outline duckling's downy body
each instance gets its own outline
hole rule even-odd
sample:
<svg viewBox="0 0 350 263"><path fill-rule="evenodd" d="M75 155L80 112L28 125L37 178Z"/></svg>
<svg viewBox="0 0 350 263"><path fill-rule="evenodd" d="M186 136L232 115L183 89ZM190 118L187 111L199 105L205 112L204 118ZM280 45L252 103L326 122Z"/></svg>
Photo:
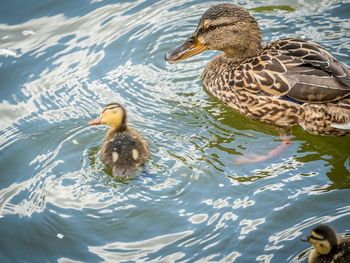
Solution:
<svg viewBox="0 0 350 263"><path fill-rule="evenodd" d="M261 41L261 33L257 21L244 9L231 4L219 4L208 9L203 15L196 30L184 44L177 47L167 53L166 60L176 62L195 55L205 50L218 50L223 52L210 61L203 73L202 78L204 87L215 96L234 109L249 117L285 128L298 124L310 133L324 135L350 135L350 71L345 65L338 61L322 47L312 42L291 38L275 41L263 47Z"/></svg>
<svg viewBox="0 0 350 263"><path fill-rule="evenodd" d="M319 225L312 230L310 235L305 239L314 247L310 252L308 259L308 263L350 263L350 239L342 239L333 228L327 225Z"/></svg>
<svg viewBox="0 0 350 263"><path fill-rule="evenodd" d="M106 106L102 112L100 118L89 122L90 125L100 125L102 124L110 126L109 130L101 148L101 154L103 163L108 167L112 169L113 174L115 177L130 178L144 165L149 158L149 152L147 143L141 135L131 128L127 126L126 110L118 103L111 103Z"/></svg>

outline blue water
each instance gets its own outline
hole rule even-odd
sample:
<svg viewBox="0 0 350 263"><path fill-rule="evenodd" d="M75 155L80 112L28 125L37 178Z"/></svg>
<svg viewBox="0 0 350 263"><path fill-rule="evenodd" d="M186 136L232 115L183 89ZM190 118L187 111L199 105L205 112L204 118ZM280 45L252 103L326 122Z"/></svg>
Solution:
<svg viewBox="0 0 350 263"><path fill-rule="evenodd" d="M322 137L308 134L300 128L293 129L293 142L281 156L261 163L236 165L234 161L242 155L263 154L279 145L279 136L273 127L247 118L231 110L204 91L199 77L207 62L216 54L209 51L173 66L164 61L164 53L184 41L195 28L201 15L214 1L45 1L16 1L0 2L0 262L203 262L305 262L307 244L300 241L317 222L329 223L342 233L350 232L350 137ZM350 66L350 1L295 1L269 0L265 1L238 1L245 8L250 9L261 25L265 42L287 37L310 39L323 45L340 60ZM106 103L118 101L126 107L131 125L142 133L149 142L152 157L139 178L122 183L117 182L104 170L99 150L107 128L87 127L87 121L97 116Z"/></svg>

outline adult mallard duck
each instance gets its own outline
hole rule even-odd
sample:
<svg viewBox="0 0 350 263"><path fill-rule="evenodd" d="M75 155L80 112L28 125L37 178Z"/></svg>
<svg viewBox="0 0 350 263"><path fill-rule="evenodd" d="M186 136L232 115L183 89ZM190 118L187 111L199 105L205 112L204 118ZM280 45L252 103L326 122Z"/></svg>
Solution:
<svg viewBox="0 0 350 263"><path fill-rule="evenodd" d="M220 4L211 7L203 14L195 31L183 44L171 50L166 54L165 59L170 62L176 62L195 55L206 50L217 50L223 52L211 60L205 69L202 76L204 86L207 90L232 108L251 118L260 120L280 127L287 128L298 124L312 134L341 136L350 134L350 72L345 65L338 61L320 45L308 41L291 38L278 40L263 47L261 41L261 33L257 21L243 8L230 4Z"/></svg>
<svg viewBox="0 0 350 263"><path fill-rule="evenodd" d="M118 103L111 103L104 108L101 114L100 118L90 121L88 125L106 125L110 127L106 137L101 148L101 154L103 163L112 170L113 175L118 178L130 178L144 165L149 158L148 144L141 135L127 125L127 115L123 106Z"/></svg>
<svg viewBox="0 0 350 263"><path fill-rule="evenodd" d="M308 237L303 240L304 241L310 242L313 247L309 255L308 260L309 263L346 263L350 262L350 239L342 239L333 228L327 225L319 225L313 229Z"/></svg>

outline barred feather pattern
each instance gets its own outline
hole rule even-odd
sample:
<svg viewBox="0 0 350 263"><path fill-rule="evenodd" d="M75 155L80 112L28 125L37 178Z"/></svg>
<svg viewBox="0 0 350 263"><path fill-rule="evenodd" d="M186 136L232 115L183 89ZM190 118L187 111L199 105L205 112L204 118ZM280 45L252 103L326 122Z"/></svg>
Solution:
<svg viewBox="0 0 350 263"><path fill-rule="evenodd" d="M215 57L207 66L202 75L203 85L207 90L232 108L251 118L260 120L281 127L288 127L299 124L307 131L313 134L330 135L345 135L350 134L350 129L338 129L339 125L345 127L350 121L350 71L320 46L314 43L290 38L270 43L256 56L240 62L229 60L222 54Z"/></svg>

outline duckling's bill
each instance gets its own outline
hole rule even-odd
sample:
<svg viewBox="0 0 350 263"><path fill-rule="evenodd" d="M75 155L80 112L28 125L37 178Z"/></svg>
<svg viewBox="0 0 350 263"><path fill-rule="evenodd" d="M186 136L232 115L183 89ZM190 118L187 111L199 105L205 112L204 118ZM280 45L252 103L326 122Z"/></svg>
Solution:
<svg viewBox="0 0 350 263"><path fill-rule="evenodd" d="M301 240L301 241L305 242L309 242L310 238L310 234L309 236L302 237Z"/></svg>
<svg viewBox="0 0 350 263"><path fill-rule="evenodd" d="M180 61L198 54L208 49L207 48L204 44L203 44L195 37L191 37L184 43L174 48L168 52L165 56L165 58L168 62L173 63Z"/></svg>
<svg viewBox="0 0 350 263"><path fill-rule="evenodd" d="M89 120L88 125L92 126L95 125L101 125L101 119L95 119L90 121Z"/></svg>

